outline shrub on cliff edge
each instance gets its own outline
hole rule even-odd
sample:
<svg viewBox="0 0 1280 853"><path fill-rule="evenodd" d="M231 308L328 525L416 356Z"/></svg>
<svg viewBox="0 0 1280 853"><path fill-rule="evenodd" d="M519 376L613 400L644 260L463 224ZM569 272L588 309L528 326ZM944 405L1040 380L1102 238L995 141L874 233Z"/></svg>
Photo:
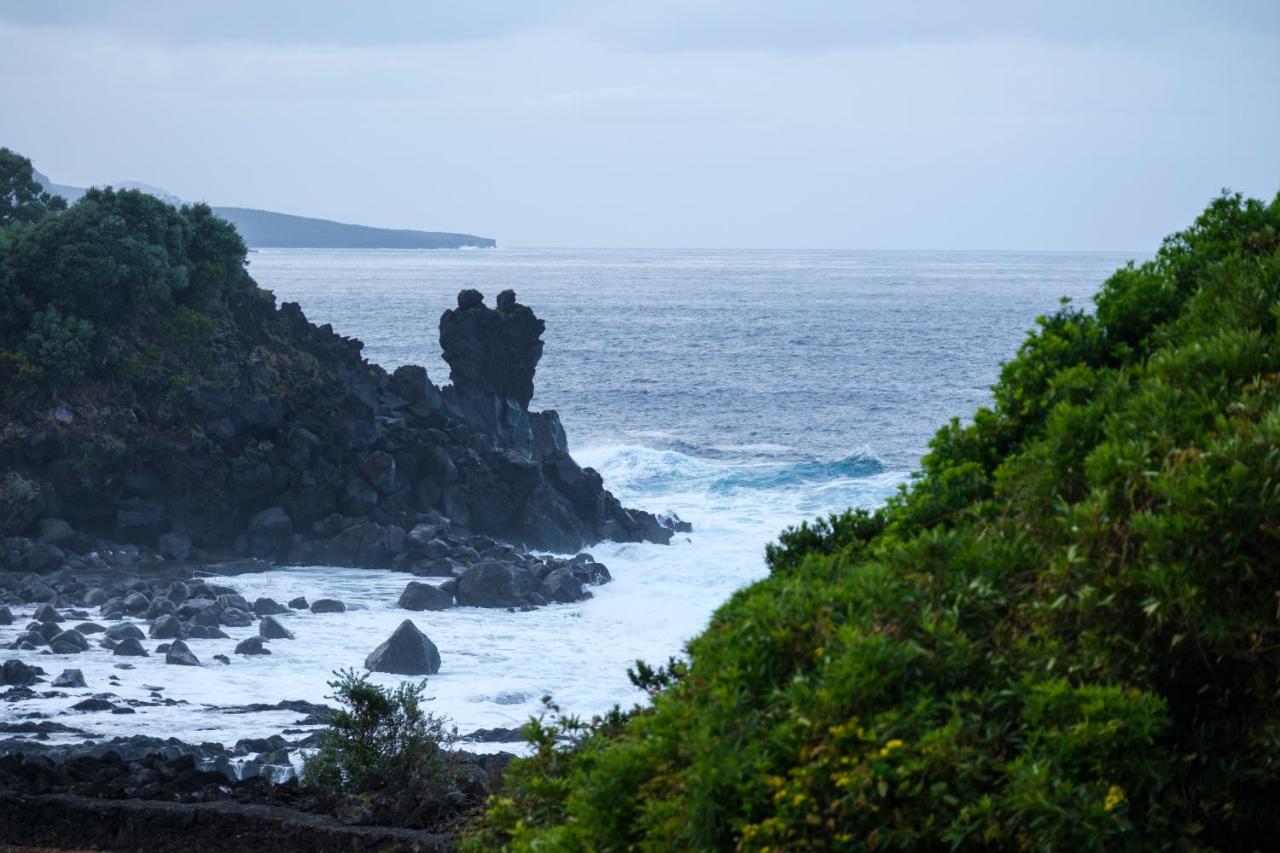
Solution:
<svg viewBox="0 0 1280 853"><path fill-rule="evenodd" d="M522 849L1056 849L1265 848L1280 829L1280 456L1280 199L1267 203L1226 196L1215 200L1191 228L1166 240L1154 261L1121 269L1104 284L1093 316L1067 306L1043 319L1001 373L991 407L940 429L914 483L875 513L851 512L789 531L768 552L771 576L733 596L689 647L689 667L624 723L598 726L560 746L537 726L538 750L513 766L473 845Z"/></svg>

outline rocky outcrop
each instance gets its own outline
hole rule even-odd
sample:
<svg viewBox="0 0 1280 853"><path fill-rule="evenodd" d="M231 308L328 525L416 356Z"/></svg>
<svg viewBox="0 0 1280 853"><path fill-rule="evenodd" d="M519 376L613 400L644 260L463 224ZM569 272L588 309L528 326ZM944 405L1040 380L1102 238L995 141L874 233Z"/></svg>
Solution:
<svg viewBox="0 0 1280 853"><path fill-rule="evenodd" d="M249 290L202 314L201 361L183 375L154 375L119 385L68 390L54 407L11 403L0 451L0 569L39 572L102 568L158 559L204 561L221 554L387 568L406 551L406 535L423 522L539 549L567 552L601 540L668 542L673 529L649 513L626 509L605 489L599 474L574 462L556 412L529 410L545 324L507 290L489 308L477 291L464 291L440 320L440 339L453 383L439 389L421 366L403 366L390 374L361 358L362 343L309 323L296 303L276 308L268 293Z"/></svg>
<svg viewBox="0 0 1280 853"><path fill-rule="evenodd" d="M366 659L365 668L374 671L408 675L430 675L439 671L441 664L440 654L434 643L409 620L404 620L388 640L379 645Z"/></svg>

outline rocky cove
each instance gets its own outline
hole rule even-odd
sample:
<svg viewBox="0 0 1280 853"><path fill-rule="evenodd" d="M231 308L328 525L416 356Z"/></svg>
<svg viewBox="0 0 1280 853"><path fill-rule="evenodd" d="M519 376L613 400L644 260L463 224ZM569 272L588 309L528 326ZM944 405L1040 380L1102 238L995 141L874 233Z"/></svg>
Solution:
<svg viewBox="0 0 1280 853"><path fill-rule="evenodd" d="M489 308L478 291L465 290L438 326L452 382L440 389L421 367L403 366L389 374L360 358L361 343L307 322L296 304L275 305L260 293L217 306L209 346L192 372L169 373L164 381L88 386L60 395L44 408L10 409L1 437L0 522L5 536L0 559L0 645L9 650L0 687L0 789L6 797L65 796L58 809L89 799L288 805L344 826L378 823L434 829L483 802L520 733L507 726L462 733L448 787L384 797L371 806L299 791L295 772L333 709L300 699L263 703L192 704L171 674L196 668L234 673L286 646L306 646L313 627L357 620L370 603L306 594L301 587L274 598L240 592L256 578L297 577L277 566L306 566L310 575L356 568L382 580L369 591L405 617L396 631L367 636L368 657L329 663L413 677L449 669L454 648L436 646L430 616L451 608L496 608L514 612L582 601L611 577L606 566L581 549L604 540L667 543L687 523L623 507L604 487L599 474L574 462L555 411L529 411L544 324L508 290ZM199 729L202 714L244 718L247 736L226 743L152 734L160 713ZM125 719L139 721L136 734L120 733ZM391 576L402 578L398 596L387 588Z"/></svg>

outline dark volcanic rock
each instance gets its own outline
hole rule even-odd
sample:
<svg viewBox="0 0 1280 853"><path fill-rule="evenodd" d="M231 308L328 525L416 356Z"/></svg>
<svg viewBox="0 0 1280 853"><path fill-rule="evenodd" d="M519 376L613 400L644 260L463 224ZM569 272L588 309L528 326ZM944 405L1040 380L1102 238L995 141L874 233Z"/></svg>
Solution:
<svg viewBox="0 0 1280 853"><path fill-rule="evenodd" d="M250 656L255 655L267 655L271 654L270 650L264 647L263 639L259 636L252 636L243 640L236 645L234 652L238 654Z"/></svg>
<svg viewBox="0 0 1280 853"><path fill-rule="evenodd" d="M62 621L62 618L54 608L48 604L43 604L34 611L33 618L40 622L57 623Z"/></svg>
<svg viewBox="0 0 1280 853"><path fill-rule="evenodd" d="M141 644L139 640L131 636L129 636L116 643L113 649L113 654L117 656L148 656L148 654Z"/></svg>
<svg viewBox="0 0 1280 853"><path fill-rule="evenodd" d="M281 605L272 599L267 597L261 597L256 599L253 605L253 611L257 616L262 617L275 615L287 612L288 608Z"/></svg>
<svg viewBox="0 0 1280 853"><path fill-rule="evenodd" d="M74 629L69 629L58 634L50 639L50 650L56 654L71 654L83 652L89 649L89 642L84 636Z"/></svg>
<svg viewBox="0 0 1280 853"><path fill-rule="evenodd" d="M461 606L471 606L501 608L523 605L527 596L532 591L534 578L529 578L527 571L517 570L513 565L494 561L482 561L468 568L459 576L456 594L457 603Z"/></svg>
<svg viewBox="0 0 1280 853"><path fill-rule="evenodd" d="M132 638L140 641L145 639L145 634L136 626L131 623L120 623L107 628L104 632L104 640L108 641L117 642L128 638Z"/></svg>
<svg viewBox="0 0 1280 853"><path fill-rule="evenodd" d="M87 686L82 673L80 669L66 669L50 683L53 688L83 688Z"/></svg>
<svg viewBox="0 0 1280 853"><path fill-rule="evenodd" d="M345 612L346 608L344 603L335 599L318 599L310 604L310 611L317 614L324 613L338 613Z"/></svg>
<svg viewBox="0 0 1280 853"><path fill-rule="evenodd" d="M42 671L37 667L30 666L17 659L10 659L4 663L0 671L0 684L19 687L24 687L33 684Z"/></svg>
<svg viewBox="0 0 1280 853"><path fill-rule="evenodd" d="M419 582L410 581L398 600L398 606L404 609L417 611L428 610L442 610L453 606L453 595L449 592L432 585Z"/></svg>
<svg viewBox="0 0 1280 853"><path fill-rule="evenodd" d="M375 671L409 675L429 675L439 671L441 664L440 655L434 643L409 620L405 620L387 641L378 646L366 659L365 668Z"/></svg>
<svg viewBox="0 0 1280 853"><path fill-rule="evenodd" d="M108 700L96 697L91 697L71 706L73 710L84 711L94 711L113 710L116 706Z"/></svg>
<svg viewBox="0 0 1280 853"><path fill-rule="evenodd" d="M155 620L151 625L149 629L149 634L152 639L172 639L178 637L182 631L182 624L175 615L165 615Z"/></svg>
<svg viewBox="0 0 1280 853"><path fill-rule="evenodd" d="M306 598L302 596L298 596L288 602L288 607L292 609L309 609L310 606Z"/></svg>
<svg viewBox="0 0 1280 853"><path fill-rule="evenodd" d="M283 626L281 623L272 616L265 616L259 624L259 633L262 638L267 640L278 639L294 639L294 634Z"/></svg>
<svg viewBox="0 0 1280 853"><path fill-rule="evenodd" d="M175 639L170 645L165 654L165 663L171 665L200 666L200 662L183 641L179 639Z"/></svg>

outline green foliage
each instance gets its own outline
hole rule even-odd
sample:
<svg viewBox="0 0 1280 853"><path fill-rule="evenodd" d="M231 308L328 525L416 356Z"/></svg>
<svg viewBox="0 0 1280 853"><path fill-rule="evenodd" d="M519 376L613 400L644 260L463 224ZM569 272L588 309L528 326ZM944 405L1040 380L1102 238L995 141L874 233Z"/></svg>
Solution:
<svg viewBox="0 0 1280 853"><path fill-rule="evenodd" d="M1263 849L1280 833L1280 621L1280 239L1280 205L1226 196L1214 201L1191 229L1167 239L1155 260L1118 271L1101 289L1094 317L1066 305L1043 319L1001 373L991 408L940 429L915 481L876 513L848 512L789 530L767 552L771 576L733 596L688 648L689 661L673 679L645 667L635 674L653 702L608 726L530 725L534 754L514 764L474 843L516 849Z"/></svg>
<svg viewBox="0 0 1280 853"><path fill-rule="evenodd" d="M7 148L0 147L0 227L16 223L27 223L36 221L49 212L65 209L66 201L58 196L53 196L46 192L35 178L31 162Z"/></svg>
<svg viewBox="0 0 1280 853"><path fill-rule="evenodd" d="M94 331L92 324L68 314L64 315L58 308L51 306L33 316L25 343L26 353L31 364L38 365L43 376L57 389L79 380L87 368Z"/></svg>
<svg viewBox="0 0 1280 853"><path fill-rule="evenodd" d="M29 161L0 148L0 302L6 307L0 316L0 372L17 385L7 388L7 396L34 394L92 379L120 381L128 372L118 367L145 362L144 350L158 338L167 344L166 362L204 366L211 361L207 343L216 324L215 315L228 300L254 295L256 289L245 271L246 248L234 228L202 204L175 208L143 192L93 188L71 208L37 191Z"/></svg>
<svg viewBox="0 0 1280 853"><path fill-rule="evenodd" d="M403 681L396 689L384 688L369 681L366 675L349 670L339 670L329 685L335 692L330 696L343 706L334 714L319 750L309 758L304 768L303 779L306 783L339 792L362 792L389 787L404 786L417 781L443 779L447 770L447 750L456 735L443 721L422 709L425 680L416 684Z"/></svg>

